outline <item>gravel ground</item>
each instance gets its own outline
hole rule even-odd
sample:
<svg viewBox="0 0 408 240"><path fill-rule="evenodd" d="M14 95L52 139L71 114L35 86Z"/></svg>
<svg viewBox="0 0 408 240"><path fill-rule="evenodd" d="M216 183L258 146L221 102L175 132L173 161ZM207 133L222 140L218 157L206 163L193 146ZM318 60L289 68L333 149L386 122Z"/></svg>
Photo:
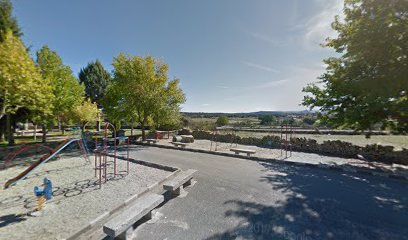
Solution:
<svg viewBox="0 0 408 240"><path fill-rule="evenodd" d="M373 169L378 168L386 170L408 174L408 167L406 166L396 164L390 165L385 164L377 162L370 162L358 159L348 158L344 158L328 156L310 153L296 152L292 152L292 157L288 151L288 157L287 159L284 151L281 157L281 150L277 149L261 148L262 147L225 143L217 143L217 151L231 153L230 148L237 148L253 150L257 152L251 156L254 156L264 158L276 159L284 161L291 161L309 163L315 164L336 165L349 165L353 166ZM187 148L210 150L210 147L214 152L215 146L214 141L211 148L211 140L195 140L194 143L188 143ZM160 140L157 144L173 146L169 141L165 140Z"/></svg>
<svg viewBox="0 0 408 240"><path fill-rule="evenodd" d="M165 178L169 172L132 163L130 163L130 174L126 177L122 171L126 169L126 161L119 161L119 175L114 179L112 174L108 174L109 181L100 190L93 168L93 157L89 163L78 155L67 154L61 156L55 160L47 163L37 169L23 181L7 190L0 189L0 239L60 239L67 238L106 211L110 211L132 195L140 192L145 188ZM36 199L33 193L34 186L40 186L44 177L48 177L53 182L54 198L47 203L46 207L39 217L29 216L36 206ZM15 176L24 170L25 166L17 166L0 171L0 184L4 185L7 180ZM113 165L107 171L113 173Z"/></svg>

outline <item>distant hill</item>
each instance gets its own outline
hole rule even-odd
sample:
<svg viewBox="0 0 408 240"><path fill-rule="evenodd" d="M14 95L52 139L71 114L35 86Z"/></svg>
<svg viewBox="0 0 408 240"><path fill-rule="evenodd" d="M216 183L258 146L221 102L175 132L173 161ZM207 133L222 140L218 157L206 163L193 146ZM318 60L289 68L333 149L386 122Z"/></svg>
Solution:
<svg viewBox="0 0 408 240"><path fill-rule="evenodd" d="M185 116L192 117L217 117L223 115L225 115L229 117L257 117L263 115L287 116L297 116L314 115L315 113L316 112L305 110L303 111L262 111L252 112L232 113L212 112L214 113L206 112L182 112Z"/></svg>

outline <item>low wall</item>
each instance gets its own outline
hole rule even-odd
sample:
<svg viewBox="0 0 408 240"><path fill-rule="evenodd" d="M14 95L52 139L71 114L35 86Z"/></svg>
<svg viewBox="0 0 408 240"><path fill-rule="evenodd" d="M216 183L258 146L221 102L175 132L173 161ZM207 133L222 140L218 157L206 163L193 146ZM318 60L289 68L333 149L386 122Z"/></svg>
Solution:
<svg viewBox="0 0 408 240"><path fill-rule="evenodd" d="M408 149L404 149L399 151L395 151L393 146L385 146L373 144L374 145L368 145L364 147L354 145L350 143L337 140L335 141L324 141L322 144L313 139L299 138L292 138L290 141L293 151L323 154L323 155L350 158L356 158L358 154L363 156L366 159L370 161L376 161L390 164L395 163L408 165ZM273 148L280 149L281 141L280 137L276 136L265 136L261 138L247 137L242 137L231 134L212 134L211 132L201 131L194 131L192 134L195 139L203 139L229 143L234 143L246 145L252 145L260 147Z"/></svg>

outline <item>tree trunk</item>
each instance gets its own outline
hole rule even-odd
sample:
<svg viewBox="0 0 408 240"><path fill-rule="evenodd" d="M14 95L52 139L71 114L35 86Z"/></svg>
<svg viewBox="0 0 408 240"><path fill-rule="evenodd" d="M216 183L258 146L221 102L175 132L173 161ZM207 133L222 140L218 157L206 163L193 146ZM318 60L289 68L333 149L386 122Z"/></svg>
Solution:
<svg viewBox="0 0 408 240"><path fill-rule="evenodd" d="M34 127L34 131L33 136L35 142L37 139L37 124L35 124Z"/></svg>
<svg viewBox="0 0 408 240"><path fill-rule="evenodd" d="M65 134L65 125L61 125L62 133L64 136Z"/></svg>
<svg viewBox="0 0 408 240"><path fill-rule="evenodd" d="M134 123L134 119L132 116L131 129L131 134L129 135L133 136Z"/></svg>
<svg viewBox="0 0 408 240"><path fill-rule="evenodd" d="M47 128L45 124L43 124L42 127L42 143L46 143L47 133Z"/></svg>
<svg viewBox="0 0 408 240"><path fill-rule="evenodd" d="M146 137L145 136L145 123L143 123L141 124L142 134L142 141L145 141Z"/></svg>
<svg viewBox="0 0 408 240"><path fill-rule="evenodd" d="M0 127L0 142L6 141L5 140L5 129L3 123Z"/></svg>
<svg viewBox="0 0 408 240"><path fill-rule="evenodd" d="M8 144L9 146L13 146L15 143L14 138L14 134L13 127L11 123L11 116L12 115L8 114L6 116L6 124L7 138Z"/></svg>
<svg viewBox="0 0 408 240"><path fill-rule="evenodd" d="M61 133L62 129L62 125L60 120L58 119L57 123L58 121L58 131L60 131Z"/></svg>

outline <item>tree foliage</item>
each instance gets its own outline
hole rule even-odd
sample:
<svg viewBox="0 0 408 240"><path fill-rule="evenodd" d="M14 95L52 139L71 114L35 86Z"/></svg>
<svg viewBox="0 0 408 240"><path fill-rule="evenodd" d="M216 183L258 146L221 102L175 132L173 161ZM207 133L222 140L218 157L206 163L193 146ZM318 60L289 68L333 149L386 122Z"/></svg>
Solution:
<svg viewBox="0 0 408 240"><path fill-rule="evenodd" d="M6 114L14 114L18 109L23 108L37 112L37 114L49 114L52 106L48 104L53 98L49 83L46 79L42 79L33 61L27 52L23 43L9 31L5 36L4 41L0 43L0 119Z"/></svg>
<svg viewBox="0 0 408 240"><path fill-rule="evenodd" d="M321 77L320 85L313 84L304 88L304 92L310 94L303 99L303 105L320 108L323 114L319 118L326 124L337 127L349 127L359 130L370 130L377 124L401 133L408 132L408 1L402 0L345 0L344 11L345 19L341 21L337 15L331 27L339 33L337 38L327 39L325 46L335 49L341 55L323 60L327 65L326 72Z"/></svg>
<svg viewBox="0 0 408 240"><path fill-rule="evenodd" d="M229 122L229 120L227 116L223 115L221 116L219 116L216 121L216 125L219 126L224 126L228 124Z"/></svg>
<svg viewBox="0 0 408 240"><path fill-rule="evenodd" d="M40 69L41 74L44 79L49 79L52 87L52 93L56 96L53 102L54 110L54 114L60 122L66 123L72 119L72 112L75 107L82 103L84 95L84 86L80 84L73 74L69 66L63 64L62 60L56 52L51 50L47 45L37 51L37 63Z"/></svg>
<svg viewBox="0 0 408 240"><path fill-rule="evenodd" d="M4 41L6 38L8 31L12 32L14 36L19 37L22 35L21 31L17 23L17 20L12 15L12 5L10 1L8 0L0 0L0 42Z"/></svg>
<svg viewBox="0 0 408 240"><path fill-rule="evenodd" d="M257 118L260 120L260 125L271 125L277 122L277 120L275 116L271 115L262 115Z"/></svg>
<svg viewBox="0 0 408 240"><path fill-rule="evenodd" d="M81 124L82 128L82 130L84 130L86 125L91 122L96 122L98 119L99 112L97 104L92 102L90 99L85 99L81 104L74 107L73 112L73 117L74 121Z"/></svg>
<svg viewBox="0 0 408 240"><path fill-rule="evenodd" d="M107 95L103 103L105 111L109 118L117 121L121 119L129 120L133 118L139 123L142 128L142 135L145 136L145 127L148 125L152 126L165 124L174 119L179 111L181 105L185 100L184 94L179 87L179 79L169 80L167 75L168 65L157 59L150 56L143 57L120 54L113 60L114 72L114 76L107 90Z"/></svg>
<svg viewBox="0 0 408 240"><path fill-rule="evenodd" d="M80 71L79 76L79 81L85 85L85 91L86 97L91 99L92 102L96 102L100 105L101 101L104 96L107 85L111 79L110 75L104 68L100 61L96 60L95 62L88 63L88 65Z"/></svg>

